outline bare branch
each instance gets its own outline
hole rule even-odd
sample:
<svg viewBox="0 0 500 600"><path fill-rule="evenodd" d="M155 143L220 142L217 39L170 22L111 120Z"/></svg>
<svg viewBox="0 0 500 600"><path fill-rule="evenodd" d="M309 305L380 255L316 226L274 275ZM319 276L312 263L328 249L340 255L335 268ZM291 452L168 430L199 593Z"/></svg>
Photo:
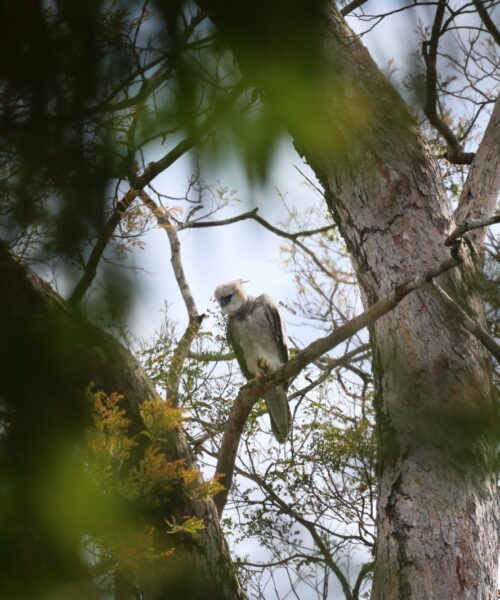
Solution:
<svg viewBox="0 0 500 600"><path fill-rule="evenodd" d="M223 226L231 224L245 220L253 217L257 212L258 208L254 209L231 218L218 220L208 221L188 221L180 225L179 229L206 228Z"/></svg>
<svg viewBox="0 0 500 600"><path fill-rule="evenodd" d="M455 214L455 218L458 223L465 221L480 220L490 217L495 209L500 183L500 155L498 150L500 146L500 96L496 101L494 109L482 140L479 146L474 160L469 171ZM480 230L467 236L479 246L483 241L484 231Z"/></svg>
<svg viewBox="0 0 500 600"><path fill-rule="evenodd" d="M353 0L339 12L343 15L341 16L346 16L350 13L364 4L369 0Z"/></svg>
<svg viewBox="0 0 500 600"><path fill-rule="evenodd" d="M193 228L214 227L226 225L247 219L253 220L269 231L281 237L291 241L300 248L303 252L309 256L320 270L325 274L331 278L332 274L328 269L306 245L301 242L298 238L311 236L316 234L323 233L336 228L336 225L331 225L313 230L300 231L292 233L283 230L272 225L266 220L258 215L258 207L252 210L235 217L227 219L214 221L198 221L188 222L182 225L182 228Z"/></svg>
<svg viewBox="0 0 500 600"><path fill-rule="evenodd" d="M131 188L117 204L113 212L102 229L97 238L89 258L85 266L84 273L68 299L68 303L74 306L78 305L91 284L97 272L97 266L104 250L114 233L116 227L124 214L137 196L137 190Z"/></svg>
<svg viewBox="0 0 500 600"><path fill-rule="evenodd" d="M390 295L378 301L362 313L339 327L327 336L317 339L282 366L269 377L253 379L241 388L232 406L222 439L216 470L222 476L220 481L224 488L214 499L219 515L223 512L232 482L236 454L245 423L255 402L277 385L295 378L305 367L355 334L392 310L410 293L420 288L434 278L455 267L461 262L460 245L457 245L452 252L453 256L436 267L419 275L397 287Z"/></svg>
<svg viewBox="0 0 500 600"><path fill-rule="evenodd" d="M490 217L478 220L465 220L455 228L451 234L447 237L445 241L445 245L450 246L454 243L456 239L460 238L467 232L476 229L486 227L493 224L500 222L500 213L496 213L496 214Z"/></svg>
<svg viewBox="0 0 500 600"><path fill-rule="evenodd" d="M205 315L198 313L197 307L183 268L180 249L180 243L176 228L169 220L166 211L157 205L145 191L140 191L140 197L143 202L156 218L159 226L166 231L171 249L171 262L174 275L189 316L189 322L174 352L167 375L166 385L167 389L167 397L174 405L178 405L178 396L179 380L192 343L198 332Z"/></svg>
<svg viewBox="0 0 500 600"><path fill-rule="evenodd" d="M67 301L72 305L78 305L83 296L90 286L97 272L97 267L103 253L124 213L126 212L141 190L147 185L159 174L170 166L199 142L204 135L210 130L217 121L226 114L229 107L237 100L244 88L244 84L240 81L231 91L217 106L214 110L193 132L180 142L162 158L157 161L150 163L141 175L136 177L131 183L131 187L116 207L98 236L89 258L86 264L84 273Z"/></svg>
<svg viewBox="0 0 500 600"><path fill-rule="evenodd" d="M336 228L336 225L329 225L319 228L311 230L303 230L291 233L275 227L270 224L264 219L258 215L259 207L247 212L231 218L211 221L193 221L184 223L178 228L180 229L217 227L232 224L243 220L250 219L254 220L277 235L295 241L301 237L309 237L318 234L325 233Z"/></svg>
<svg viewBox="0 0 500 600"><path fill-rule="evenodd" d="M317 530L315 524L305 518L281 498L265 480L254 473L242 472L244 476L258 484L272 499L274 503L278 505L285 514L287 514L298 522L309 532L326 563L335 575L341 585L346 600L353 600L353 596L347 579L337 563L333 559L332 555L323 539Z"/></svg>
<svg viewBox="0 0 500 600"><path fill-rule="evenodd" d="M455 135L453 132L438 114L437 107L438 102L437 89L437 70L436 66L438 45L446 4L446 0L439 0L431 32L431 39L422 43L422 53L426 66L426 100L424 108L424 112L432 125L443 137L447 143L448 149L446 157L450 162L457 164L470 164L474 157L474 153L464 152Z"/></svg>
<svg viewBox="0 0 500 600"><path fill-rule="evenodd" d="M482 0L472 0L483 23L486 28L494 38L497 45L500 45L500 31L496 27L494 23L486 9L483 4Z"/></svg>
<svg viewBox="0 0 500 600"><path fill-rule="evenodd" d="M311 391L326 380L334 369L344 365L359 355L371 348L371 344L367 343L362 345L347 353L342 357L334 359L322 359L326 364L323 373L314 381L307 386L295 392L289 396L289 401L297 397L303 396Z"/></svg>
<svg viewBox="0 0 500 600"><path fill-rule="evenodd" d="M180 377L191 346L198 333L205 315L201 315L195 319L190 319L188 324L178 344L174 351L166 378L167 398L174 405L178 405L178 393Z"/></svg>
<svg viewBox="0 0 500 600"><path fill-rule="evenodd" d="M500 364L500 346L486 330L473 320L467 314L434 280L431 284L431 289L443 304L446 305L455 318L459 320L463 327L478 339L495 357Z"/></svg>

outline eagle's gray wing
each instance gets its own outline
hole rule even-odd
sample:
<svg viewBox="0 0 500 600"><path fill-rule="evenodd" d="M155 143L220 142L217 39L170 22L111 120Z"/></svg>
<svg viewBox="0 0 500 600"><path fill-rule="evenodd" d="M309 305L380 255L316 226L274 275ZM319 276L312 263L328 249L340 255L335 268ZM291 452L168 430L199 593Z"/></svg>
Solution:
<svg viewBox="0 0 500 600"><path fill-rule="evenodd" d="M277 440L281 443L285 443L290 433L292 422L292 417L287 397L288 381L278 385L265 396L265 400L270 417L272 431ZM261 302L264 308L266 317L270 326L276 342L276 349L283 364L288 361L289 357L286 341L286 335L280 313L278 307L270 297L265 294L256 299Z"/></svg>
<svg viewBox="0 0 500 600"><path fill-rule="evenodd" d="M238 363L242 372L247 380L252 379L254 375L250 372L248 368L245 360L243 351L238 341L238 337L235 332L233 322L231 318L227 321L227 337L229 344L232 348L235 354Z"/></svg>
<svg viewBox="0 0 500 600"><path fill-rule="evenodd" d="M276 340L278 350L282 362L287 362L289 358L288 349L286 343L286 335L280 313L278 307L269 295L263 294L257 300L263 304L266 316L271 327Z"/></svg>

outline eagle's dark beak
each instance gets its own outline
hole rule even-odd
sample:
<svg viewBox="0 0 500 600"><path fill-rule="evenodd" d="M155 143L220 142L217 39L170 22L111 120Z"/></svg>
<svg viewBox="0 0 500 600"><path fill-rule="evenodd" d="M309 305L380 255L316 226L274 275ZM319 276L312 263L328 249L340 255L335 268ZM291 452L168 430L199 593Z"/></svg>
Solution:
<svg viewBox="0 0 500 600"><path fill-rule="evenodd" d="M231 293L230 295L224 296L219 299L220 306L223 308L224 307L228 304L229 304L231 300L233 295Z"/></svg>

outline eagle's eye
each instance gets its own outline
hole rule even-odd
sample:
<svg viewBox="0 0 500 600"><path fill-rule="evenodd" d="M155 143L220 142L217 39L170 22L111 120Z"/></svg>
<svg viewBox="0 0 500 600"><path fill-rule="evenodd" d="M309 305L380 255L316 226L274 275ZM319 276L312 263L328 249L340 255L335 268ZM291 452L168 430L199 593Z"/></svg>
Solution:
<svg viewBox="0 0 500 600"><path fill-rule="evenodd" d="M225 307L228 303L229 304L233 296L233 294L228 294L230 295L222 296L219 300L219 304L220 302L221 307Z"/></svg>

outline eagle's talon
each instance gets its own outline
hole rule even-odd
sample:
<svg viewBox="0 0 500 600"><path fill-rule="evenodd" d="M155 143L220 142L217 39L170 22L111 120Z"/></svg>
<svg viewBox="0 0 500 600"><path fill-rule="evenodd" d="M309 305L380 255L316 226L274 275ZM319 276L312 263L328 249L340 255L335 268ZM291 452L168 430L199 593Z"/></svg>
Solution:
<svg viewBox="0 0 500 600"><path fill-rule="evenodd" d="M264 358L258 358L257 363L258 367L264 372L258 375L262 376L260 377L268 376L271 372L271 370L268 364L265 360Z"/></svg>

